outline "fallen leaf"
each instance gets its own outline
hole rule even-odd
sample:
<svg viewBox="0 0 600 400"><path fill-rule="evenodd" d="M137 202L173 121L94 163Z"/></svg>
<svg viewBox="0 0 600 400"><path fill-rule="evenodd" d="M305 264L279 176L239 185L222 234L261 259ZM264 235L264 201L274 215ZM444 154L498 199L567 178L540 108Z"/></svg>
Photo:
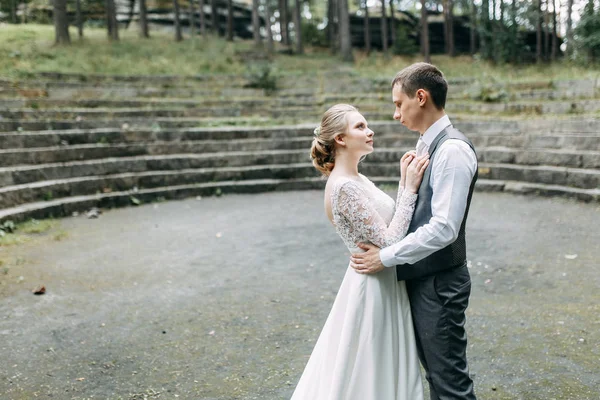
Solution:
<svg viewBox="0 0 600 400"><path fill-rule="evenodd" d="M571 260L576 259L578 256L578 254L565 254L565 258Z"/></svg>
<svg viewBox="0 0 600 400"><path fill-rule="evenodd" d="M41 295L45 294L46 290L46 289L44 285L40 285L40 286L33 290L33 294L36 295Z"/></svg>

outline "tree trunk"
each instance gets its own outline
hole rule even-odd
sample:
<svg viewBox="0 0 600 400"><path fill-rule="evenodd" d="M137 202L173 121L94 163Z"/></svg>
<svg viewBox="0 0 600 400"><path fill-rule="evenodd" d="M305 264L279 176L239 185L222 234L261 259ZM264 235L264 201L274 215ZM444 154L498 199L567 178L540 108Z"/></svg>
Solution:
<svg viewBox="0 0 600 400"><path fill-rule="evenodd" d="M283 5L284 25L283 30L284 28L285 34L285 40L284 44L287 46L291 46L291 41L289 25L289 5L288 0L282 0Z"/></svg>
<svg viewBox="0 0 600 400"><path fill-rule="evenodd" d="M364 22L364 35L365 47L365 51L367 55L370 55L371 49L370 29L369 12L368 4L368 0L364 0L362 3L364 8L365 15Z"/></svg>
<svg viewBox="0 0 600 400"><path fill-rule="evenodd" d="M78 30L78 35L80 39L83 38L83 21L81 9L81 0L76 0L76 23Z"/></svg>
<svg viewBox="0 0 600 400"><path fill-rule="evenodd" d="M190 37L193 38L196 36L196 32L195 13L195 0L189 0L189 15L188 22L189 20Z"/></svg>
<svg viewBox="0 0 600 400"><path fill-rule="evenodd" d="M388 55L388 29L387 25L386 4L386 0L381 0L382 13L381 24L382 49L385 57L389 56Z"/></svg>
<svg viewBox="0 0 600 400"><path fill-rule="evenodd" d="M396 27L394 9L394 0L390 0L390 29L391 41L392 47L395 43L396 39Z"/></svg>
<svg viewBox="0 0 600 400"><path fill-rule="evenodd" d="M542 63L542 36L541 13L541 0L535 0L536 10L535 19L536 17L536 59L537 63Z"/></svg>
<svg viewBox="0 0 600 400"><path fill-rule="evenodd" d="M502 27L504 27L505 26L504 21L504 16L505 12L504 1L502 0L500 0L500 22Z"/></svg>
<svg viewBox="0 0 600 400"><path fill-rule="evenodd" d="M207 36L206 35L206 20L204 8L205 3L204 0L199 0L200 18L200 32L203 37Z"/></svg>
<svg viewBox="0 0 600 400"><path fill-rule="evenodd" d="M114 0L106 0L107 27L109 39L112 41L118 41L119 39L118 24L116 16L116 8Z"/></svg>
<svg viewBox="0 0 600 400"><path fill-rule="evenodd" d="M557 34L558 34L557 29L557 15L556 0L552 0L553 9L552 20L552 33L551 56L551 60L552 62L556 61L557 53L557 39L558 41Z"/></svg>
<svg viewBox="0 0 600 400"><path fill-rule="evenodd" d="M211 29L214 34L220 35L221 33L219 21L218 12L216 1L217 0L211 0Z"/></svg>
<svg viewBox="0 0 600 400"><path fill-rule="evenodd" d="M227 40L229 41L233 41L234 34L233 29L233 1L231 0L227 0L228 15L227 22Z"/></svg>
<svg viewBox="0 0 600 400"><path fill-rule="evenodd" d="M338 0L339 7L340 35L340 48L343 61L348 62L352 62L353 60L350 31L349 13L348 6L348 0Z"/></svg>
<svg viewBox="0 0 600 400"><path fill-rule="evenodd" d="M452 57L456 56L455 46L454 23L454 0L448 0L449 5L449 9L448 11L449 15L448 17L449 25L448 29L449 37L449 52L448 54Z"/></svg>
<svg viewBox="0 0 600 400"><path fill-rule="evenodd" d="M295 0L295 11L294 15L295 19L294 26L295 24L296 44L296 54L304 54L302 39L301 26L301 6L302 0Z"/></svg>
<svg viewBox="0 0 600 400"><path fill-rule="evenodd" d="M11 0L10 17L11 22L14 24L18 23L17 22L17 15L16 4L17 0Z"/></svg>
<svg viewBox="0 0 600 400"><path fill-rule="evenodd" d="M567 24L566 31L567 47L566 51L568 56L572 56L573 52L574 37L573 33L572 18L573 0L568 0L567 11Z"/></svg>
<svg viewBox="0 0 600 400"><path fill-rule="evenodd" d="M428 22L426 4L426 0L421 0L421 52L424 58L424 62L430 63L431 61L430 54L429 37Z"/></svg>
<svg viewBox="0 0 600 400"><path fill-rule="evenodd" d="M55 44L60 45L66 45L70 44L70 39L68 22L66 5L67 1L65 0L53 0L53 15L55 30Z"/></svg>
<svg viewBox="0 0 600 400"><path fill-rule="evenodd" d="M338 46L336 22L338 19L338 9L336 0L328 0L328 33L330 49L332 54L336 54Z"/></svg>
<svg viewBox="0 0 600 400"><path fill-rule="evenodd" d="M445 53L449 54L449 33L448 10L448 0L442 0L443 16L443 27L444 45L444 49Z"/></svg>
<svg viewBox="0 0 600 400"><path fill-rule="evenodd" d="M543 57L545 61L549 61L550 49L550 40L549 17L549 1L547 0L545 2L545 8L543 14L543 34L544 50Z"/></svg>
<svg viewBox="0 0 600 400"><path fill-rule="evenodd" d="M173 0L174 13L175 25L175 40L178 42L183 40L183 38L181 29L180 16L180 12L179 1L177 0Z"/></svg>
<svg viewBox="0 0 600 400"><path fill-rule="evenodd" d="M148 38L150 37L149 32L147 16L147 11L146 0L139 0L139 5L140 11L139 9L140 17L140 36L143 38Z"/></svg>
<svg viewBox="0 0 600 400"><path fill-rule="evenodd" d="M471 22L470 31L470 52L471 56L474 56L476 52L476 40L477 18L477 10L476 6L474 2L470 2L470 18Z"/></svg>
<svg viewBox="0 0 600 400"><path fill-rule="evenodd" d="M268 54L272 54L274 51L274 47L272 30L271 21L271 11L269 3L269 0L265 0L264 4L265 10L266 27L267 43L267 50Z"/></svg>
<svg viewBox="0 0 600 400"><path fill-rule="evenodd" d="M479 27L480 29L480 51L484 59L488 59L492 53L491 53L488 39L489 35L489 28L490 24L489 15L489 0L482 0L481 10Z"/></svg>
<svg viewBox="0 0 600 400"><path fill-rule="evenodd" d="M519 53L520 53L517 48L518 38L517 10L517 0L512 0L511 15L511 32L514 39L511 50L512 52L512 57L513 63L517 64Z"/></svg>
<svg viewBox="0 0 600 400"><path fill-rule="evenodd" d="M127 21L125 25L125 29L129 29L129 27L132 21L134 16L135 0L129 0L129 9Z"/></svg>
<svg viewBox="0 0 600 400"><path fill-rule="evenodd" d="M252 21L253 37L254 43L257 48L261 47L260 23L259 20L259 0L252 0Z"/></svg>

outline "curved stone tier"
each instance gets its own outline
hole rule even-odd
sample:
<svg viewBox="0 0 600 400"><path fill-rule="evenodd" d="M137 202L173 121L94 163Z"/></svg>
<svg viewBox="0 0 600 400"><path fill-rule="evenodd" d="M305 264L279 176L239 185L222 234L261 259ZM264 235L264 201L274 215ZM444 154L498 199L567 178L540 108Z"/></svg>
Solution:
<svg viewBox="0 0 600 400"><path fill-rule="evenodd" d="M95 207L112 207L166 199L229 193L323 188L324 181L312 166L309 157L312 132L322 111L332 104L343 101L356 104L366 116L375 132L376 151L361 164L361 172L390 189L397 184L399 159L404 152L414 147L417 136L391 119L388 81L355 77L340 80L331 75L285 80L276 96L269 96L259 89L246 88L247 80L239 77L89 77L65 74L40 74L36 79L20 83L0 81L0 221L63 216ZM516 83L508 85L514 102L486 103L466 98L472 81L464 80L451 85L449 113L456 126L469 136L477 147L480 176L476 189L570 197L585 201L600 201L600 122L595 115L600 109L597 83L589 81ZM519 119L502 117L504 113L523 114ZM531 118L535 114L549 114L552 118ZM493 119L481 118L486 113L497 114Z"/></svg>

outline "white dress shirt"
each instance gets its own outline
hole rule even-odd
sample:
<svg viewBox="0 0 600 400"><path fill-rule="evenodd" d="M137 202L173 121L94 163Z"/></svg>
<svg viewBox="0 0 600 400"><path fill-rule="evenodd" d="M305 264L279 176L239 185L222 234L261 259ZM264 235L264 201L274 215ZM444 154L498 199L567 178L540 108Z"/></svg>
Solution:
<svg viewBox="0 0 600 400"><path fill-rule="evenodd" d="M430 183L433 193L431 203L432 217L428 223L420 227L414 232L409 234L399 242L380 250L380 257L384 266L390 267L402 264L413 264L454 242L458 236L465 212L470 185L477 169L477 161L475 153L467 143L458 139L448 139L437 149L431 170ZM451 125L449 117L445 115L437 121L418 139L426 145L419 145L418 151L426 152L433 141L443 129Z"/></svg>

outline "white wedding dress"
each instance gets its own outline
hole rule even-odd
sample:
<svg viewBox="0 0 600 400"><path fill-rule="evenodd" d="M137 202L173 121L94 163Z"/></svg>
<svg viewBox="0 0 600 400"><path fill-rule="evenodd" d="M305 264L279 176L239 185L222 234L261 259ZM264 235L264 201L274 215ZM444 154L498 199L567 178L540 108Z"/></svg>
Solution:
<svg viewBox="0 0 600 400"><path fill-rule="evenodd" d="M352 268L348 267L330 313L293 395L291 400L423 400L423 391L409 302L404 283L396 281L395 268L385 268L382 272L372 275L359 274ZM400 188L396 202L362 175L360 181L340 177L334 184L331 194L332 211L335 228L351 252L362 252L354 243L361 242L370 242L382 248L399 241L405 236L412 216L417 195L405 192Z"/></svg>

